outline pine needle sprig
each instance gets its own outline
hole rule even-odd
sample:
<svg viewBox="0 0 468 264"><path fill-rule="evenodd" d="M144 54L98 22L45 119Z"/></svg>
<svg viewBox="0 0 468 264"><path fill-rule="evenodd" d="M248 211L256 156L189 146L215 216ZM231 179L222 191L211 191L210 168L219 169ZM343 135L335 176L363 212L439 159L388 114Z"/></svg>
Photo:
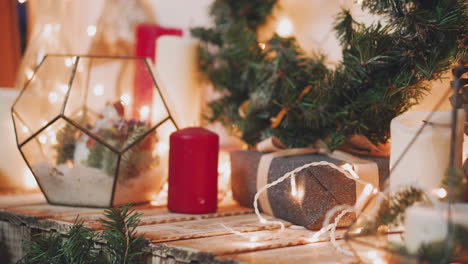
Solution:
<svg viewBox="0 0 468 264"><path fill-rule="evenodd" d="M126 205L119 208L113 208L105 211L103 219L100 219L104 229L102 233L91 230L83 225L83 221L77 219L69 231L64 234L54 231L46 233L41 233L35 236L31 242L25 244L24 247L27 253L17 264L128 264L139 263L140 257L143 253L143 249L147 244L143 237L143 234L137 236L136 229L141 222L140 218L142 214L132 211L130 205Z"/></svg>
<svg viewBox="0 0 468 264"><path fill-rule="evenodd" d="M104 211L104 217L99 220L104 228L102 235L102 239L105 240L111 257L110 263L115 264L127 264L138 263L139 258L138 257L143 254L142 250L146 244L143 235L137 235L136 228L140 225L141 221L140 218L142 214L130 209L130 205L126 205L119 208L112 208Z"/></svg>
<svg viewBox="0 0 468 264"><path fill-rule="evenodd" d="M16 263L21 264L60 264L67 263L64 257L62 250L62 238L60 234L56 232L52 232L45 235L39 235L34 238L33 242L25 244L25 249L26 247L28 253L19 261Z"/></svg>
<svg viewBox="0 0 468 264"><path fill-rule="evenodd" d="M391 195L386 199L382 202L377 213L376 221L382 225L395 225L402 222L404 219L404 213L406 209L415 203L420 201L424 198L424 194L421 190L411 187L406 189L399 191Z"/></svg>
<svg viewBox="0 0 468 264"><path fill-rule="evenodd" d="M77 219L72 227L66 236L68 238L64 240L62 248L62 253L64 257L69 263L78 264L93 264L98 257L99 253L96 247L96 243L98 238L98 234L87 228L83 226L83 221Z"/></svg>
<svg viewBox="0 0 468 264"><path fill-rule="evenodd" d="M424 197L424 192L419 189L412 187L407 188L396 192L397 193L390 194L386 197L384 197L375 215L371 220L367 221L360 235L365 235L374 234L378 231L380 227L387 226L387 227L396 226L400 224L404 221L404 214L407 208L417 202L423 201Z"/></svg>
<svg viewBox="0 0 468 264"><path fill-rule="evenodd" d="M28 252L18 263L23 264L41 264L45 263L76 264L93 264L98 258L98 252L96 248L96 243L98 234L83 226L82 221L77 220L75 223L67 233L63 235L54 231L49 233L36 235L32 242L25 244L25 247Z"/></svg>

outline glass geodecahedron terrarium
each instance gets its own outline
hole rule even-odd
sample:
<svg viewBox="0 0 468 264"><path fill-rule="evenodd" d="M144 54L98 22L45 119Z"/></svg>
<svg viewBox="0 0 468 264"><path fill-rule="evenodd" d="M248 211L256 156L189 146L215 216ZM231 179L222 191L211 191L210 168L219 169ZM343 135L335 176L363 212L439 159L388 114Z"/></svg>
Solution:
<svg viewBox="0 0 468 264"><path fill-rule="evenodd" d="M176 127L163 96L146 59L129 57L71 56L61 55L47 55L37 68L12 107L12 114L19 149L37 181L49 203L67 205L99 207L107 207L131 202L138 203L150 200L153 195L160 190L167 174L167 144L165 140Z"/></svg>

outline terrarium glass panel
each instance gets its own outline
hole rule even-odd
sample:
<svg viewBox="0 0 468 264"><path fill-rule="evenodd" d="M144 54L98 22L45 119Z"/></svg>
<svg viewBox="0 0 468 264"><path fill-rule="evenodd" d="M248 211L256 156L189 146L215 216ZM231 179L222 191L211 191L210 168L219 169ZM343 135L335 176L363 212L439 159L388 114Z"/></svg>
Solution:
<svg viewBox="0 0 468 264"><path fill-rule="evenodd" d="M167 121L148 133L137 141L133 142L134 146L127 147L122 153L119 170L119 174L117 178L116 188L114 200L114 204L121 204L128 199L130 194L132 197L132 202L136 203L153 199L155 194L160 191L167 179L168 171L168 167L163 165L168 164L168 157L167 153L169 149L168 142L161 139L169 138L170 134L177 130L171 121ZM161 175L161 177L155 178L152 175Z"/></svg>
<svg viewBox="0 0 468 264"><path fill-rule="evenodd" d="M66 56L48 55L44 60L22 92L13 108L13 116L20 150L28 163L42 190L50 203L59 204L104 207L132 202L137 203L148 201L161 189L167 174L167 145L168 133L177 130L147 61L142 58L120 57ZM40 111L35 110L35 104L40 105Z"/></svg>
<svg viewBox="0 0 468 264"><path fill-rule="evenodd" d="M47 123L58 116L62 111L69 84L73 69L73 57L55 57L51 59L44 60L33 74L28 78L30 78L14 106L13 116L16 127L16 134L19 143L22 143L40 129L44 127Z"/></svg>
<svg viewBox="0 0 468 264"><path fill-rule="evenodd" d="M106 149L104 145L97 142L93 142L93 147L88 149L92 151L91 155L82 155L74 157L77 149L71 141L74 138L82 138L87 136L85 134L62 119L59 119L45 129L21 147L21 150L29 164L31 169L49 202L55 204L59 204L63 203L80 206L86 205L103 207L110 206L115 171L116 173L118 154ZM101 150L102 154L107 156L108 163L102 165L97 162L96 150Z"/></svg>

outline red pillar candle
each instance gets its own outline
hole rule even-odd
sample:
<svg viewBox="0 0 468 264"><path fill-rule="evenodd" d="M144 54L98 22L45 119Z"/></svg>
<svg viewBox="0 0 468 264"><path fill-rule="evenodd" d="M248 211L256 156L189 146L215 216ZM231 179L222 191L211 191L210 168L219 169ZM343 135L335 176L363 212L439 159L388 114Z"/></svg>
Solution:
<svg viewBox="0 0 468 264"><path fill-rule="evenodd" d="M219 139L218 135L206 129L197 127L190 127L172 133L170 137L169 170L168 207L170 211L181 213L191 213L198 214L215 212L217 208L217 171L219 148Z"/></svg>

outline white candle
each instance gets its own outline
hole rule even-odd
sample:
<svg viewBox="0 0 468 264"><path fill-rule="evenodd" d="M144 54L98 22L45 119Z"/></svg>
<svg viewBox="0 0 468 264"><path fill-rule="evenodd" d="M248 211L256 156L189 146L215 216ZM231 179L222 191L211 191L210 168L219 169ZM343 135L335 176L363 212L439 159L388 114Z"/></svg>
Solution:
<svg viewBox="0 0 468 264"><path fill-rule="evenodd" d="M0 160L0 189L33 189L37 187L36 183L32 174L23 159L17 147L11 114L11 107L19 93L19 90L0 88L0 145L2 149Z"/></svg>
<svg viewBox="0 0 468 264"><path fill-rule="evenodd" d="M180 127L195 126L200 124L202 97L202 88L200 84L197 63L197 45L195 41L175 36L163 36L158 38L157 42L156 59L156 70L160 84L160 88L163 92L173 116Z"/></svg>
<svg viewBox="0 0 468 264"><path fill-rule="evenodd" d="M438 203L433 207L418 205L414 205L406 210L405 223L405 243L408 250L412 254L416 253L422 244L426 244L431 242L444 241L447 235L448 226L447 207L447 203ZM452 223L468 228L468 204L452 204L451 217Z"/></svg>
<svg viewBox="0 0 468 264"><path fill-rule="evenodd" d="M390 179L390 185L392 188L409 184L416 184L428 190L431 190L439 187L443 178L447 171L449 165L451 133L451 111L439 111L435 112L431 120L426 120L436 125L427 125L406 154L394 169L395 164L407 146L416 134L418 130L423 124L424 119L429 115L425 112L413 112L402 115L392 120L391 127L391 147L390 166L393 170ZM456 143L458 147L455 158L456 162L456 166L461 166L464 122L465 118L464 110L460 109L458 113L457 127L457 139Z"/></svg>

